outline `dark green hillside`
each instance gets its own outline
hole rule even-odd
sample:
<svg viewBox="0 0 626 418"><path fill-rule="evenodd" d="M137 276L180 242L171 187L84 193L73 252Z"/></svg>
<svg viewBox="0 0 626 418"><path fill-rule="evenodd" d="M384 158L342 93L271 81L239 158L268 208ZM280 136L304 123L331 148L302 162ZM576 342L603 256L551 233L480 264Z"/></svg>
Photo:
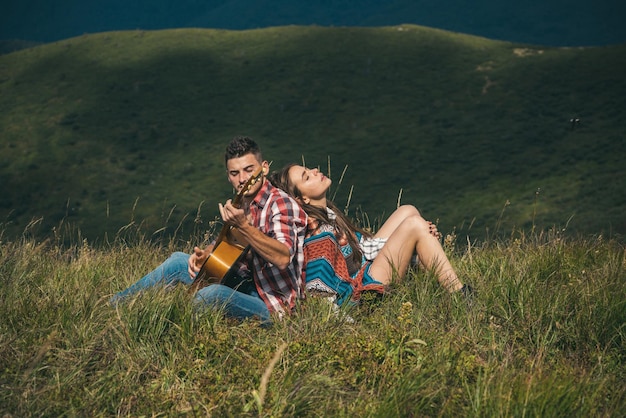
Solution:
<svg viewBox="0 0 626 418"><path fill-rule="evenodd" d="M258 139L275 168L304 156L308 165L319 165L326 171L328 157L336 182L345 164L349 167L336 199L343 204L352 185L351 211L361 206L371 218L394 209L401 189L401 202L416 204L428 218L437 219L444 233L456 229L480 239L487 231L569 224L569 232L625 234L626 191L623 158L626 152L626 46L587 48L543 48L499 42L415 26L377 28L286 27L247 31L185 30L119 32L83 36L0 56L0 219L7 237L22 233L33 219L43 218L32 231L45 236L62 222L78 226L84 235L94 241L134 221L149 234L164 227L191 232L199 206L203 222L214 218L217 204L231 193L223 176L222 148L233 135L246 134ZM571 118L581 119L573 128Z"/></svg>

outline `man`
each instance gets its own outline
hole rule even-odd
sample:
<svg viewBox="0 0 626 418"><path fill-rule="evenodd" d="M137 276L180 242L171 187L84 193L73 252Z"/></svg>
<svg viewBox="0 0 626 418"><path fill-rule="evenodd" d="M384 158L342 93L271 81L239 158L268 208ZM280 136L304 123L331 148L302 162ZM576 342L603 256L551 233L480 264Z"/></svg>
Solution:
<svg viewBox="0 0 626 418"><path fill-rule="evenodd" d="M293 311L297 300L303 297L305 287L302 282L303 254L303 244L307 220L306 214L295 201L283 191L273 186L265 177L269 171L269 164L262 156L261 150L251 138L238 136L233 139L226 148L225 161L228 180L239 193L254 173L261 169L262 177L243 193L241 205L233 205L232 199L218 205L224 224L232 227L251 247L246 257L238 266L236 275L243 283L248 279L250 285L236 286L236 290L223 284L212 284L197 291L193 300L201 305L223 308L226 315L241 319L257 316L266 324L274 313L280 317ZM152 286L165 285L170 286L179 283L191 285L196 275L213 250L214 243L203 249L195 247L191 255L176 251L165 262L127 289L113 296L111 300L112 305L130 295Z"/></svg>

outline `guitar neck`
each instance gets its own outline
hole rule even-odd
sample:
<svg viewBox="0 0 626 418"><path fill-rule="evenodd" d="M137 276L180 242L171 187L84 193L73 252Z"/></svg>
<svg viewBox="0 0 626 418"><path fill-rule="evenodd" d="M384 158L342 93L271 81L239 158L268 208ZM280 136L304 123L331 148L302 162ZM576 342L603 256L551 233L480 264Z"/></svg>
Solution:
<svg viewBox="0 0 626 418"><path fill-rule="evenodd" d="M257 169L247 181L242 188L233 199L231 204L236 208L240 208L242 203L243 197L257 181L261 178L263 170L262 166ZM216 245L222 241L226 238L231 228L231 226L225 224L222 228L216 240Z"/></svg>

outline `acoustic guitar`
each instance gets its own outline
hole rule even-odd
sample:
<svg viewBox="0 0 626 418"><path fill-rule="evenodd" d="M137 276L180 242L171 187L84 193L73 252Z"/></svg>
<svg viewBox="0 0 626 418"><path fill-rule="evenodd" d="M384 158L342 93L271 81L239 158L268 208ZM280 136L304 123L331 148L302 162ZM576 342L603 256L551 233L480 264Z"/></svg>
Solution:
<svg viewBox="0 0 626 418"><path fill-rule="evenodd" d="M194 293L200 289L211 284L220 283L235 288L241 283L235 279L236 267L241 260L246 256L250 246L236 230L235 228L229 225L224 225L221 230L216 240L212 251L202 265L190 287L189 293ZM246 182L232 201L233 206L240 209L241 201L246 193L262 178L263 168L259 167Z"/></svg>

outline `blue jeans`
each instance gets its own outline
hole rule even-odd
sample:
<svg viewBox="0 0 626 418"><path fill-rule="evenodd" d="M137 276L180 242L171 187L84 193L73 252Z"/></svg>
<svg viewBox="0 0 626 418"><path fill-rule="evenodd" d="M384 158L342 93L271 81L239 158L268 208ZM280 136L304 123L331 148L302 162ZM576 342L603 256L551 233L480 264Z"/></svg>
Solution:
<svg viewBox="0 0 626 418"><path fill-rule="evenodd" d="M244 293L220 284L213 284L199 290L194 297L194 303L200 307L213 307L223 309L227 316L242 319L256 316L264 323L271 322L269 309L254 288ZM126 289L116 294L109 300L113 306L126 298L149 288L158 286L173 287L178 284L190 285L193 281L188 272L188 263L189 255L181 252L175 252L159 266Z"/></svg>

